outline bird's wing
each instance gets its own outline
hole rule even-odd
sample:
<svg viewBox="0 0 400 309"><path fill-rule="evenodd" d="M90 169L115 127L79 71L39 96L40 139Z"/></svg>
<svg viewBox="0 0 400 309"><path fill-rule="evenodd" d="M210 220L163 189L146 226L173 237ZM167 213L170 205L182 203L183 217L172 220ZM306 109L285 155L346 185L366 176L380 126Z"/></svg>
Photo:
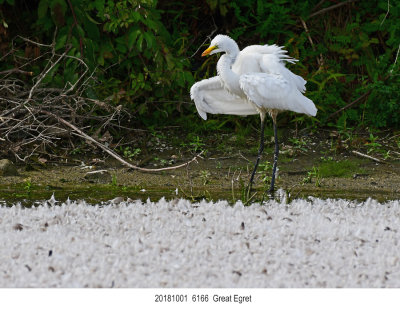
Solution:
<svg viewBox="0 0 400 309"><path fill-rule="evenodd" d="M253 45L245 48L240 52L232 68L238 75L254 72L254 73L259 72L277 74L282 75L287 81L291 85L303 93L305 92L306 88L305 89L306 82L302 77L295 74L285 67L286 62L294 64L297 60L287 55L287 51L281 46L273 45Z"/></svg>
<svg viewBox="0 0 400 309"><path fill-rule="evenodd" d="M246 95L248 99L262 109L266 110L273 109L282 111L287 110L314 116L316 115L317 110L313 102L302 94L300 90L292 86L290 82L286 79L284 75L275 73L248 73L240 76L239 83L241 88Z"/></svg>
<svg viewBox="0 0 400 309"><path fill-rule="evenodd" d="M245 54L249 53L253 53L263 55L273 55L278 58L278 61L293 63L297 62L298 60L287 55L287 51L283 49L285 47L274 45L276 44L271 45L265 44L267 45L252 45L245 48L240 52Z"/></svg>
<svg viewBox="0 0 400 309"><path fill-rule="evenodd" d="M207 113L216 114L250 115L258 113L254 106L246 100L230 93L224 89L221 83L220 76L210 78L200 81L194 84L190 89L191 99L194 100L199 115L205 120L207 119Z"/></svg>
<svg viewBox="0 0 400 309"><path fill-rule="evenodd" d="M304 93L306 89L305 87L306 81L302 77L295 74L285 67L283 59L274 54L266 54L261 57L259 64L262 72L269 73L279 74L283 76L287 81L292 86L297 88L300 92Z"/></svg>

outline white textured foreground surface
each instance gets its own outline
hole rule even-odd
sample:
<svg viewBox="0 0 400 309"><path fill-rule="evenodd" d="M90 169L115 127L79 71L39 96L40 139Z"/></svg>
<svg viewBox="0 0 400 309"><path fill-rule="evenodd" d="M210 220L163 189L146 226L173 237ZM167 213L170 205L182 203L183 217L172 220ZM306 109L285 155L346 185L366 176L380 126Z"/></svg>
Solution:
<svg viewBox="0 0 400 309"><path fill-rule="evenodd" d="M0 207L0 287L226 287L400 287L400 206L398 201L380 204L372 200L361 203L338 200L324 200L312 199L308 201L298 200L288 204L274 202L246 207L239 203L232 207L225 202L213 203L202 202L192 204L186 200L123 203L98 206L72 202L51 206L54 200L37 208L27 209L16 206L10 208Z"/></svg>

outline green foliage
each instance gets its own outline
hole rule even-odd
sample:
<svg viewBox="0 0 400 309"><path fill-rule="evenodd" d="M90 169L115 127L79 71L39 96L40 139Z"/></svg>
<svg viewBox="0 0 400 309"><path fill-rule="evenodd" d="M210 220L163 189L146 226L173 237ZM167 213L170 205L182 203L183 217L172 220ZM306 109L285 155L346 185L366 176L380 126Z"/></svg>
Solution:
<svg viewBox="0 0 400 309"><path fill-rule="evenodd" d="M264 184L265 185L269 185L271 181L271 175L273 167L272 163L268 161L263 162L265 163L260 163L259 165L260 169L257 173L261 174L263 176L262 181Z"/></svg>
<svg viewBox="0 0 400 309"><path fill-rule="evenodd" d="M118 183L117 185L117 178L116 174L113 174L112 177L111 186L116 187L117 187Z"/></svg>
<svg viewBox="0 0 400 309"><path fill-rule="evenodd" d="M209 171L205 170L201 170L199 176L202 181L203 185L205 185L209 183L210 181L210 179L209 179L211 175Z"/></svg>
<svg viewBox="0 0 400 309"><path fill-rule="evenodd" d="M246 0L244 1L231 1L227 6L226 18L216 20L220 28L225 29L228 34L238 41L240 48L250 44L272 44L285 45L290 55L299 59L298 64L289 67L308 81L306 95L314 101L319 109L317 117L319 123L313 122L312 118L296 115L286 114L300 124L341 126L345 128L354 126L385 127L400 127L400 88L399 61L395 62L400 46L400 8L398 0L361 1L330 9L335 4L327 0L321 5L320 1L309 1L300 3L293 0L280 0L266 1ZM201 68L204 78L214 73L209 67L214 67L215 62L205 63ZM345 106L367 93L369 94L350 106ZM218 11L216 4L220 1L213 0L213 8ZM345 108L342 112L332 115L341 108Z"/></svg>
<svg viewBox="0 0 400 309"><path fill-rule="evenodd" d="M342 160L344 161L330 161L322 162L318 167L318 172L320 176L320 177L324 178L329 177L350 177L355 173L362 173L363 171L359 166L356 161Z"/></svg>
<svg viewBox="0 0 400 309"><path fill-rule="evenodd" d="M102 99L113 95L114 104L121 104L135 117L134 124L149 127L158 127L172 123L183 124L191 131L219 130L224 127L244 128L254 117L218 116L218 122L212 118L206 122L197 117L194 105L190 101L188 91L194 81L215 75L217 57L200 58L198 50L210 34L225 33L236 39L241 48L251 44L273 44L284 45L291 56L298 58L299 63L289 68L308 80L306 95L314 101L319 109L316 120L289 112L280 118L295 122L299 125L350 127L359 126L400 128L400 81L398 53L400 45L400 6L398 0L356 1L334 8L336 2L315 0L303 2L292 0L232 0L157 1L153 0L42 0L27 4L12 0L0 0L0 26L9 31L6 37L0 37L0 42L11 44L11 39L17 35L33 37L48 45L56 32L55 48L60 54L68 49L68 55L83 58L97 82L85 94L91 99ZM42 81L47 87L62 87L67 83L75 83L83 71L78 62L71 60L61 63ZM14 20L6 12L6 6L14 6L14 11L19 13L20 20ZM13 59L23 56L25 45L17 39L13 45L20 49ZM38 61L30 68L36 75L43 70L45 64ZM0 64L0 69L8 69L18 64L7 61ZM350 106L358 97L363 97ZM342 108L341 113L333 114Z"/></svg>
<svg viewBox="0 0 400 309"><path fill-rule="evenodd" d="M26 180L25 178L24 189L28 195L30 194L32 190L32 186L33 186L30 178L27 178Z"/></svg>
<svg viewBox="0 0 400 309"><path fill-rule="evenodd" d="M141 150L140 148L134 148L127 146L125 147L120 147L119 152L122 153L125 158L131 159L135 157L140 154Z"/></svg>
<svg viewBox="0 0 400 309"><path fill-rule="evenodd" d="M378 151L382 146L381 144L376 141L380 138L378 136L374 136L371 132L370 134L369 141L366 145L368 149L367 153L369 154L369 153Z"/></svg>
<svg viewBox="0 0 400 309"><path fill-rule="evenodd" d="M195 153L203 150L203 148L205 145L199 136L191 134L190 133L188 137L189 141L188 143L181 143L181 146L187 148Z"/></svg>
<svg viewBox="0 0 400 309"><path fill-rule="evenodd" d="M10 5L14 5L15 4L15 0L0 0L0 5L1 5L5 3L9 4Z"/></svg>
<svg viewBox="0 0 400 309"><path fill-rule="evenodd" d="M83 59L98 82L87 94L91 99L100 99L114 95L114 104L123 104L136 118L138 123L149 127L155 119L161 124L176 111L176 104L170 103L179 100L187 94L188 89L194 81L190 68L190 63L179 49L181 42L177 42L162 22L162 11L158 9L156 0L119 0L115 1L97 0L40 0L37 5L35 16L29 16L33 31L40 41L49 44L55 32L55 50L60 53L68 49L68 55ZM67 61L52 70L42 82L49 87L62 87L67 83L77 82L81 72L76 61ZM43 70L44 63L37 63L35 74Z"/></svg>
<svg viewBox="0 0 400 309"><path fill-rule="evenodd" d="M303 138L289 138L289 140L293 145L294 150L305 152L307 152L307 147L306 149L307 144L307 140L306 142Z"/></svg>
<svg viewBox="0 0 400 309"><path fill-rule="evenodd" d="M311 183L314 178L315 180L315 185L316 187L320 187L321 185L321 175L319 170L320 169L314 166L311 171L308 171L307 175L303 180L303 184L310 183Z"/></svg>

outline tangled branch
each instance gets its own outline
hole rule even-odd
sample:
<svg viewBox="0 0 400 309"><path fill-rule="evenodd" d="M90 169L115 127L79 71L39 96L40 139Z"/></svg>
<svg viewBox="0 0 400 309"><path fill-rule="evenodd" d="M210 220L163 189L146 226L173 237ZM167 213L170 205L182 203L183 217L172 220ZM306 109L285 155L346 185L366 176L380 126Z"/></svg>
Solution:
<svg viewBox="0 0 400 309"><path fill-rule="evenodd" d="M10 150L17 159L23 161L35 154L37 149L45 149L47 145L58 146L65 137L71 138L71 135L79 136L92 145L96 146L129 168L144 172L155 172L175 169L187 166L198 158L201 154L197 155L187 162L176 166L154 169L143 168L133 165L122 158L113 150L85 132L84 126L88 121L95 122L101 129L120 119L122 106L115 107L108 102L85 97L85 92L96 83L86 63L80 58L68 54L70 47L60 54L55 51L55 44L47 45L39 43L20 37L24 41L31 44L50 49L47 54L46 65L40 74L29 83L13 76L17 74L31 77L33 73L21 69L29 66L26 62L15 68L0 72L0 105L1 109L0 120L0 141L7 143L7 147L3 147L3 151ZM54 74L58 66L66 61L75 61L78 65L79 76L73 83L67 82L63 88L54 88L46 87L44 81ZM99 108L103 111L104 116L98 114ZM12 50L9 55L13 54Z"/></svg>
<svg viewBox="0 0 400 309"><path fill-rule="evenodd" d="M70 47L60 54L55 51L55 44L49 45L42 44L25 38L19 37L26 44L33 45L48 50L39 57L46 64L40 74L32 78L33 73L25 68L35 65L38 58L34 59L23 58L13 49L7 54L15 64L15 68L0 72L0 136L2 136L2 144L6 143L7 147L2 147L1 152L11 151L19 160L24 161L32 155L37 148L45 150L48 145L56 146L60 140L70 136L68 129L61 125L50 116L39 112L41 110L52 112L79 126L88 120L95 120L101 124L111 120L106 112L101 116L95 113L95 109L99 107L85 97L85 91L96 83L93 76L89 74L88 66L80 59L68 54ZM51 80L50 76L54 76L66 61L74 61L78 63L77 70L79 77L72 83L67 81L63 88L47 88L46 81ZM108 109L118 109L104 102ZM111 117L116 117L118 113L113 113Z"/></svg>

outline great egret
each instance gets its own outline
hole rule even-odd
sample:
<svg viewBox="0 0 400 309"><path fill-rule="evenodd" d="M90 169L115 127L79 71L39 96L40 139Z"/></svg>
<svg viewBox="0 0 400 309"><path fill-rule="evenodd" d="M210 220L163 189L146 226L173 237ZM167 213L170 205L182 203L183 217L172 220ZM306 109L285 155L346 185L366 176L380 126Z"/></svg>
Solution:
<svg viewBox="0 0 400 309"><path fill-rule="evenodd" d="M191 88L190 93L199 114L206 121L207 113L216 114L223 114L246 115L259 114L261 119L261 129L260 144L257 159L250 179L249 188L250 193L254 178L264 147L264 128L266 112L272 117L275 142L275 146L273 168L269 192L273 194L279 150L276 119L279 112L286 111L292 111L312 116L316 116L317 110L313 102L302 94L306 90L305 86L306 82L303 78L293 73L285 67L285 62L295 63L297 60L286 55L287 51L276 45L255 45L249 46L240 51L236 42L227 35L217 35L212 41L210 47L203 52L202 56L211 55L217 53L224 52L217 64L217 76L197 82Z"/></svg>

